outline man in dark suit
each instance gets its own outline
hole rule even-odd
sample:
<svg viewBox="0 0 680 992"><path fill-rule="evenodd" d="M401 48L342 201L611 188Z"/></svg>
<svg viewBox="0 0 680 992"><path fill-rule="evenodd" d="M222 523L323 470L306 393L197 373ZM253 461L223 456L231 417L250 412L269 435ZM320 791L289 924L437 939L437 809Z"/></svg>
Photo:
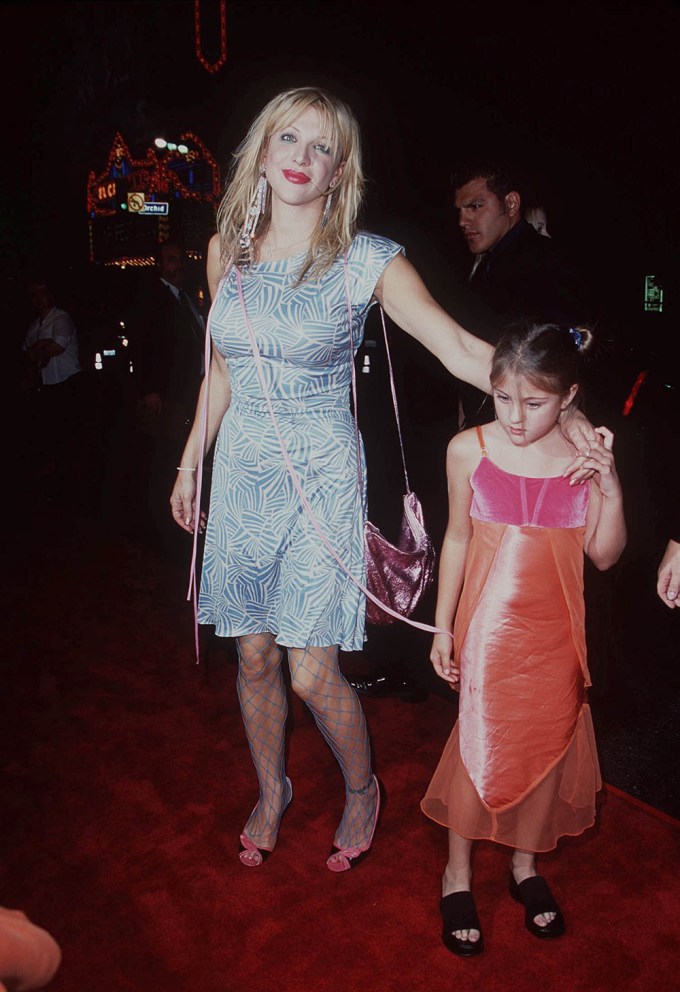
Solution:
<svg viewBox="0 0 680 992"><path fill-rule="evenodd" d="M553 239L543 237L522 216L522 198L517 180L500 165L472 163L461 168L451 177L459 227L473 258L469 281L470 297L460 301L460 310L453 315L469 330L495 345L507 326L521 319L533 319L576 326L591 323L592 316L583 277L560 253ZM481 423L493 416L491 401L479 391L466 386L462 389L465 427Z"/></svg>
<svg viewBox="0 0 680 992"><path fill-rule="evenodd" d="M203 318L183 288L185 277L185 254L181 246L172 241L166 241L159 246L156 258L156 275L142 296L134 321L137 372L139 377L143 428L151 439L152 449L149 473L148 503L151 519L150 523L164 551L174 546L177 530L170 517L168 501L180 456L192 424L203 371L205 331Z"/></svg>

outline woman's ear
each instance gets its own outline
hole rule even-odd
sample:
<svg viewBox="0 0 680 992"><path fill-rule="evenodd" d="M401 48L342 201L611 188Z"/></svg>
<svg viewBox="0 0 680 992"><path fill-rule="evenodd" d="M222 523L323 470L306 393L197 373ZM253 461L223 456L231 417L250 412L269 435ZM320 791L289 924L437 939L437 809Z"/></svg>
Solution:
<svg viewBox="0 0 680 992"><path fill-rule="evenodd" d="M344 170L345 163L343 160L338 166L331 180L330 185L331 189L335 187L339 181Z"/></svg>

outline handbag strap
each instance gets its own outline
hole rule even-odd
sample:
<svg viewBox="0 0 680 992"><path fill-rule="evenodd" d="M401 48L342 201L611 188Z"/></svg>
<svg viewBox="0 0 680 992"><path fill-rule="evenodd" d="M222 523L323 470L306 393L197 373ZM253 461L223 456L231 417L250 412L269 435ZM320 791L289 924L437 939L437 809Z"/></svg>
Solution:
<svg viewBox="0 0 680 992"><path fill-rule="evenodd" d="M214 304L213 300L209 310L206 322L204 346L204 389L201 413L201 426L199 456L196 473L195 522L192 538L192 550L187 600L192 602L194 623L194 640L196 660L196 664L200 664L200 649L198 613L197 569L198 547L198 537L200 521L202 488L203 464L206 452L207 428L209 404L210 367L212 347L211 324L211 317ZM226 267L225 272L221 279L215 297L216 301L220 290L229 273L232 263L231 258Z"/></svg>
<svg viewBox="0 0 680 992"><path fill-rule="evenodd" d="M253 353L257 373L270 416L290 478L314 529L329 553L341 569L364 594L368 598L391 616L412 626L430 633L443 633L451 636L449 631L416 621L403 616L381 601L362 583L355 577L327 538L305 494L297 472L289 454L278 423L265 378L255 333L249 318L243 293L242 276L239 267L235 266L236 285ZM350 363L354 369L353 356ZM349 353L352 357L352 348Z"/></svg>
<svg viewBox="0 0 680 992"><path fill-rule="evenodd" d="M391 393L399 442L405 485L405 494L409 494L411 490L407 471L404 447L391 356L384 312L383 308L379 305L389 373ZM357 472L359 480L360 491L363 487L363 475L361 465L361 453L358 422L358 405L356 371L354 363L352 361L352 388L357 458ZM350 342L350 347L353 351L353 339L352 335L353 319L351 303L349 280L349 267L346 254L343 258L346 307L347 307Z"/></svg>

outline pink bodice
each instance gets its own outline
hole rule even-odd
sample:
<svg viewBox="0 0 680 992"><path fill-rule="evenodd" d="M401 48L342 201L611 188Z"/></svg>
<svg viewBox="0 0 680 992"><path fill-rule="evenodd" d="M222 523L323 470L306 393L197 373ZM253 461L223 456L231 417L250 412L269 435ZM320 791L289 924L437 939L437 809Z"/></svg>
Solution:
<svg viewBox="0 0 680 992"><path fill-rule="evenodd" d="M568 479L562 477L534 478L515 475L499 468L488 456L484 455L471 478L473 493L470 516L481 521L519 526L537 526L553 528L573 528L585 526L590 489L589 484L571 486Z"/></svg>

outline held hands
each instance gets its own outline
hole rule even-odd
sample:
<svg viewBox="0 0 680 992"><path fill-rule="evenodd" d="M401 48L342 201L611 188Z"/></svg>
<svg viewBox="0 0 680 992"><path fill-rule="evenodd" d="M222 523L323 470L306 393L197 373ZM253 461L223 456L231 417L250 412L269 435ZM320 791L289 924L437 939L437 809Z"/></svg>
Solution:
<svg viewBox="0 0 680 992"><path fill-rule="evenodd" d="M453 640L450 636L442 634L438 634L434 636L430 659L438 676L449 683L452 689L456 688L459 682L460 676L460 672L456 662L452 657Z"/></svg>
<svg viewBox="0 0 680 992"><path fill-rule="evenodd" d="M604 427L593 428L593 438L590 442L588 455L582 456L581 470L597 476L597 483L601 493L606 498L613 498L621 495L620 484L616 470L613 452L614 435L608 428Z"/></svg>
<svg viewBox="0 0 680 992"><path fill-rule="evenodd" d="M177 478L170 497L170 506L173 518L180 527L189 533L193 534L195 525L196 473L184 470L178 472ZM199 534L204 531L206 523L206 515L202 511L200 515L199 528Z"/></svg>
<svg viewBox="0 0 680 992"><path fill-rule="evenodd" d="M570 477L570 485L581 484L599 473L598 482L603 496L610 497L620 494L620 485L616 471L612 452L614 435L607 427L594 428L579 410L566 419L562 426L563 433L578 450L579 454L563 473L563 477Z"/></svg>
<svg viewBox="0 0 680 992"><path fill-rule="evenodd" d="M658 570L657 592L662 602L671 609L680 607L680 543L670 539Z"/></svg>
<svg viewBox="0 0 680 992"><path fill-rule="evenodd" d="M562 432L577 450L579 454L564 471L563 477L570 477L570 485L582 484L593 476L594 471L584 465L590 454L591 445L596 439L596 432L594 427L578 409L565 415L561 424Z"/></svg>

